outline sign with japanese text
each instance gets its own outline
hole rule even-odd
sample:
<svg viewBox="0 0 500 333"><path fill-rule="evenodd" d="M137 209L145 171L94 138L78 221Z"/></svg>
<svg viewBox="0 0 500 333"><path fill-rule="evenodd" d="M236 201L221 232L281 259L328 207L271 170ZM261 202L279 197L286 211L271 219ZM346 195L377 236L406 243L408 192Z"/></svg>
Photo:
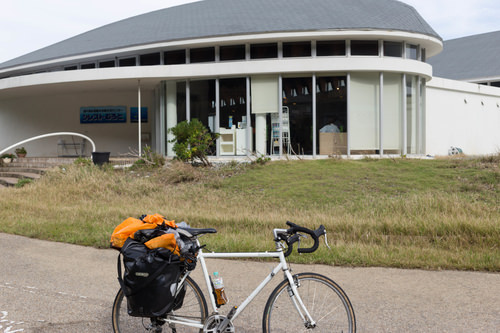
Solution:
<svg viewBox="0 0 500 333"><path fill-rule="evenodd" d="M80 107L80 124L97 123L125 123L127 120L127 114L125 106L108 106L104 107Z"/></svg>

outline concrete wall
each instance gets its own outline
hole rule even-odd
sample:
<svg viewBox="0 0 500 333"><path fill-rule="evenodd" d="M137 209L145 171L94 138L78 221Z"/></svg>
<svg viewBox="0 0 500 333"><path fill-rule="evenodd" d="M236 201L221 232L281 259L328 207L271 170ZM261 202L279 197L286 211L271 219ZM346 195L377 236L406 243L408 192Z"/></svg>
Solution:
<svg viewBox="0 0 500 333"><path fill-rule="evenodd" d="M500 88L486 86L434 77L431 81L427 82L426 97L426 153L433 155L447 155L450 146L461 148L466 155L484 155L500 153Z"/></svg>
<svg viewBox="0 0 500 333"><path fill-rule="evenodd" d="M97 151L106 151L111 152L111 156L119 156L132 150L137 151L138 143L138 123L130 123L130 107L137 107L137 91L108 92L74 93L31 96L27 98L0 99L0 150L20 141L35 136L53 132L77 132L88 136L95 142ZM127 106L127 123L99 124L80 124L80 109L84 106ZM49 157L58 155L58 147L57 143L59 139L64 139L68 142L72 142L71 137L52 137L24 144L28 152L28 156L37 157ZM148 123L142 123L142 133L151 133L155 106L153 92L146 91L142 93L142 107L148 107ZM86 153L90 157L91 147L87 143ZM75 136L75 142L81 142L81 138ZM143 144L150 144L150 142L143 142Z"/></svg>

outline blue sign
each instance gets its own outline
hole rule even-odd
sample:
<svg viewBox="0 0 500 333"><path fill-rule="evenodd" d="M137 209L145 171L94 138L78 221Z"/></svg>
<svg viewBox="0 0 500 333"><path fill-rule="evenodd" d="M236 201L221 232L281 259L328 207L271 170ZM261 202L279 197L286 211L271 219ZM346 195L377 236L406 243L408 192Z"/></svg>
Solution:
<svg viewBox="0 0 500 333"><path fill-rule="evenodd" d="M108 106L104 107L80 107L80 124L97 123L125 123L127 120L127 114L125 106Z"/></svg>
<svg viewBox="0 0 500 333"><path fill-rule="evenodd" d="M138 107L132 107L130 108L131 116L131 122L133 123L137 123L138 121ZM146 107L141 107L141 123L147 123L148 121L148 108Z"/></svg>

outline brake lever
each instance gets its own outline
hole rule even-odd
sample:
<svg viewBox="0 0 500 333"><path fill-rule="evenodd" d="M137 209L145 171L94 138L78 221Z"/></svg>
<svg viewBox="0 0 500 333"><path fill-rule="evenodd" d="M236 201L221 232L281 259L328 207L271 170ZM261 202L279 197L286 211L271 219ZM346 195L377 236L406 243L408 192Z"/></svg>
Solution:
<svg viewBox="0 0 500 333"><path fill-rule="evenodd" d="M304 238L308 238L308 236L307 235L303 235L298 233L296 235L298 236L297 243L298 241L298 245L297 249L301 248L300 247L301 239L301 237ZM300 256L301 255L303 254L299 252Z"/></svg>
<svg viewBox="0 0 500 333"><path fill-rule="evenodd" d="M328 243L327 237L327 233L325 231L324 236L324 238L325 244L330 251L331 249L331 248Z"/></svg>

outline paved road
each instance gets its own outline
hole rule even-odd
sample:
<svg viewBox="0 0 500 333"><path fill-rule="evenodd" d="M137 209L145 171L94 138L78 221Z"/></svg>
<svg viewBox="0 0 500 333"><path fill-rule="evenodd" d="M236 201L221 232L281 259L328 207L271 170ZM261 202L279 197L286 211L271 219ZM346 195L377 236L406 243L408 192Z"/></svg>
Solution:
<svg viewBox="0 0 500 333"><path fill-rule="evenodd" d="M116 262L117 252L113 250L102 250L58 243L30 239L0 233L0 333L31 332L111 332L110 320L112 303L118 287L116 276ZM358 332L500 332L500 274L446 271L430 272L426 271L374 268L346 268L317 265L312 266L292 265L295 272L314 271L330 276L342 286L352 301L357 316ZM245 297L271 269L271 263L240 262L225 260L207 260L210 271L218 270L224 278L231 305L241 302ZM259 295L244 318L238 319L236 332L260 332L262 310L269 293L279 281L275 280L266 288L267 294ZM202 281L197 271L194 280Z"/></svg>

